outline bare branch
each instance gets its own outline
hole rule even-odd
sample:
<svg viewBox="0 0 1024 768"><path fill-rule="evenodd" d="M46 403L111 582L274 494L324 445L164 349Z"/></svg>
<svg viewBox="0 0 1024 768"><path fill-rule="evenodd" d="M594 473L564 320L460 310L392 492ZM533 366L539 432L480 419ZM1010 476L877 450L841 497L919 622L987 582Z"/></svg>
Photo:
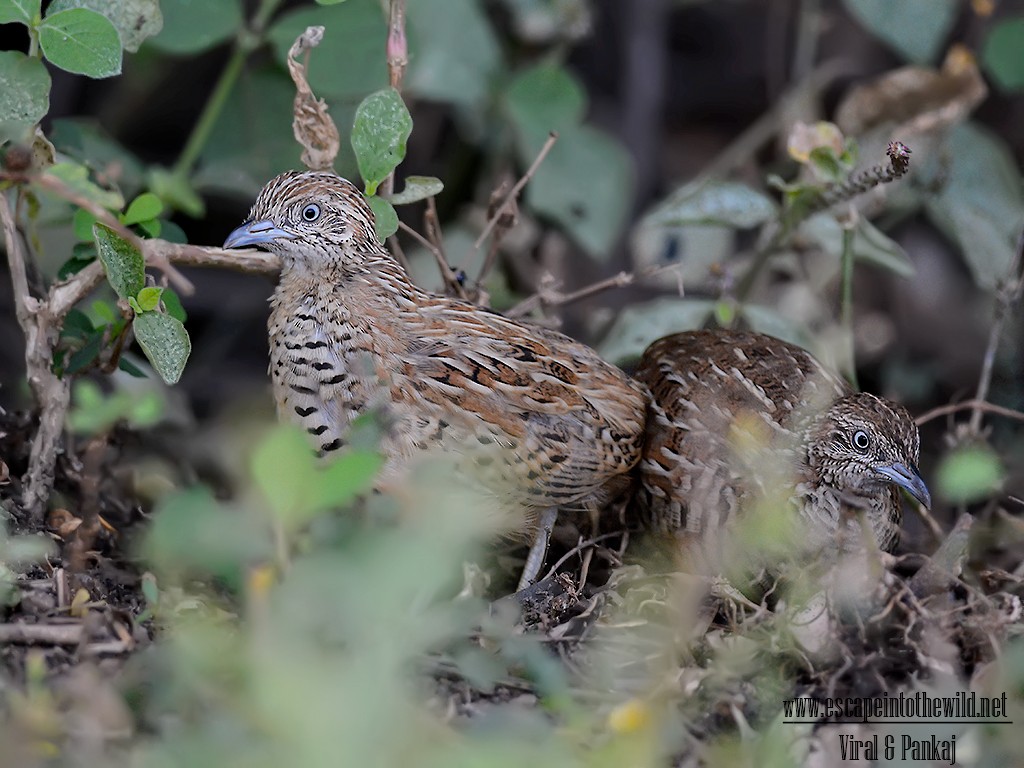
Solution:
<svg viewBox="0 0 1024 768"><path fill-rule="evenodd" d="M1024 231L1018 239L1016 252L1008 272L1007 280L997 292L996 299L995 318L991 328L974 401L981 404L987 400L997 352L1002 332L1015 304L1019 301L1024 287L1024 275L1021 271L1022 261L1024 257ZM983 409L977 406L973 411L969 425L971 433L976 434L980 431Z"/></svg>
<svg viewBox="0 0 1024 768"><path fill-rule="evenodd" d="M491 232L512 201L516 200L520 192L534 175L558 139L558 133L552 130L537 156L526 172L512 188L502 205L498 207L487 223L483 231L474 244L474 249L479 249Z"/></svg>
<svg viewBox="0 0 1024 768"><path fill-rule="evenodd" d="M932 409L916 418L915 423L919 426L942 416L962 411L969 410L980 413L984 412L1024 422L1024 412L1018 411L993 404L983 400L974 399L957 403L949 404Z"/></svg>
<svg viewBox="0 0 1024 768"><path fill-rule="evenodd" d="M466 299L465 291L455 278L454 271L448 263L443 252L429 240L411 227L400 221L399 226L402 231L410 235L421 245L430 251L434 257L444 280L448 293L461 299Z"/></svg>

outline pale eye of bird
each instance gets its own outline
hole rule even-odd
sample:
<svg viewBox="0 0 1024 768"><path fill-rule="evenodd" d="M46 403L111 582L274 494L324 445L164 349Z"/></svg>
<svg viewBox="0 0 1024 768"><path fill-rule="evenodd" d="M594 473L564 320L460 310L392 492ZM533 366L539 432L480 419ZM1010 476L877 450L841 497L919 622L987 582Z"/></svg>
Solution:
<svg viewBox="0 0 1024 768"><path fill-rule="evenodd" d="M307 204L302 210L301 215L304 221L309 222L314 222L321 216L321 208L316 204Z"/></svg>
<svg viewBox="0 0 1024 768"><path fill-rule="evenodd" d="M852 443L856 449L863 451L867 450L870 445L870 441L866 432L862 430L859 430L853 434Z"/></svg>

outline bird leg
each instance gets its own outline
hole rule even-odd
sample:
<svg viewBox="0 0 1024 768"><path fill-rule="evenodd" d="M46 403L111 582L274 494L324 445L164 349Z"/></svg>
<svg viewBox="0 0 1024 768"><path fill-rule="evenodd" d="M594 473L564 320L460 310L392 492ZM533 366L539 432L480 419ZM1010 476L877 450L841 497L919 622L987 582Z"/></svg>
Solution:
<svg viewBox="0 0 1024 768"><path fill-rule="evenodd" d="M521 578L518 584L517 592L529 587L535 580L544 563L550 538L557 516L557 508L552 507L545 510L541 515L536 535L526 560Z"/></svg>

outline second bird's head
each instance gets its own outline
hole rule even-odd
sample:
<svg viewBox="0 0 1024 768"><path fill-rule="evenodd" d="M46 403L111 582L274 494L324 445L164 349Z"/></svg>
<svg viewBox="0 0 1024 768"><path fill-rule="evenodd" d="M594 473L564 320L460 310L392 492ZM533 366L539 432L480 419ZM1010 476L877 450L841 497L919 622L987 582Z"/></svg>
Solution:
<svg viewBox="0 0 1024 768"><path fill-rule="evenodd" d="M350 182L330 172L309 171L305 172L288 171L274 178L260 192L245 223L231 232L224 244L225 248L257 247L275 253L283 259L285 268L298 262L312 269L342 259L367 246L377 245L373 214L361 192Z"/></svg>

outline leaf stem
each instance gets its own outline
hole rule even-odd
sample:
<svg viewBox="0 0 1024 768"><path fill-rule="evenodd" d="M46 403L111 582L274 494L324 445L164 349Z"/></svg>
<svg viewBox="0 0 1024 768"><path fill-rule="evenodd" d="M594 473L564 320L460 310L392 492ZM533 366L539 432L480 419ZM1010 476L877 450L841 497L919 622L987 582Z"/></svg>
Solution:
<svg viewBox="0 0 1024 768"><path fill-rule="evenodd" d="M204 107L202 112L173 168L172 175L182 178L187 177L198 160L237 80L250 53L260 46L264 40L263 33L267 22L282 0L262 0L250 25L240 30L236 39L232 55L220 76Z"/></svg>

